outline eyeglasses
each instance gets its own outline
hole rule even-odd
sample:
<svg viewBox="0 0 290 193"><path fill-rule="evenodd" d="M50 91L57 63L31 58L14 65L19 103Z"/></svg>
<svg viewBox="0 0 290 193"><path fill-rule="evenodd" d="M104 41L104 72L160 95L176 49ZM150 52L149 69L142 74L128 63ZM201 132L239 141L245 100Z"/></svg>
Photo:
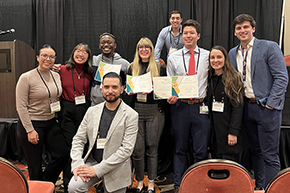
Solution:
<svg viewBox="0 0 290 193"><path fill-rule="evenodd" d="M76 50L75 53L78 54L88 55L88 52L80 50Z"/></svg>
<svg viewBox="0 0 290 193"><path fill-rule="evenodd" d="M141 46L140 45L139 50L147 50L152 48L149 46Z"/></svg>
<svg viewBox="0 0 290 193"><path fill-rule="evenodd" d="M44 59L45 59L49 58L53 60L57 58L56 57L55 55L51 55L49 56L46 54L40 54L40 56Z"/></svg>

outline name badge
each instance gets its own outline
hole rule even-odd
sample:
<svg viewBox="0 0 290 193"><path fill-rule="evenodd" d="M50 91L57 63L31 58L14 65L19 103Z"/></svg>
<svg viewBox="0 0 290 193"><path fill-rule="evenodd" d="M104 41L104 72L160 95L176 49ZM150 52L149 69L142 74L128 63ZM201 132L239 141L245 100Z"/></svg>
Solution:
<svg viewBox="0 0 290 193"><path fill-rule="evenodd" d="M137 93L137 101L142 102L146 102L147 100L147 94Z"/></svg>
<svg viewBox="0 0 290 193"><path fill-rule="evenodd" d="M223 112L224 108L224 103L220 102L213 101L212 106L212 111L219 112Z"/></svg>
<svg viewBox="0 0 290 193"><path fill-rule="evenodd" d="M82 96L76 96L75 99L75 104L77 105L86 103L85 95L80 95Z"/></svg>
<svg viewBox="0 0 290 193"><path fill-rule="evenodd" d="M60 101L55 101L57 102L50 103L51 113L51 114L57 112L61 110Z"/></svg>
<svg viewBox="0 0 290 193"><path fill-rule="evenodd" d="M98 138L97 141L97 149L104 149L104 148L106 142L106 138Z"/></svg>
<svg viewBox="0 0 290 193"><path fill-rule="evenodd" d="M204 102L202 106L200 106L200 114L208 114L208 106L204 105Z"/></svg>
<svg viewBox="0 0 290 193"><path fill-rule="evenodd" d="M168 56L176 51L178 50L176 48L172 48L172 45L169 50Z"/></svg>

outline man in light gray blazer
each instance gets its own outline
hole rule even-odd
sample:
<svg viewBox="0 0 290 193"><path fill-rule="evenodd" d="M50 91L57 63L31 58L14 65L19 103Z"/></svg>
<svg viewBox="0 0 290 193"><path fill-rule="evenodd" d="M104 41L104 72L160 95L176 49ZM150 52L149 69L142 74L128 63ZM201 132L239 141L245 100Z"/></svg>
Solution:
<svg viewBox="0 0 290 193"><path fill-rule="evenodd" d="M256 39L253 35L255 31L256 21L249 15L245 14L241 14L234 19L233 26L235 32L235 36L240 40L240 45L230 50L229 55L232 63L236 70L241 74L245 89L245 97L243 121L247 132L252 158L253 166L257 189L264 189L273 177L280 171L279 148L280 129L286 89L288 82L288 75L282 52L276 42Z"/></svg>
<svg viewBox="0 0 290 193"><path fill-rule="evenodd" d="M72 171L74 175L70 181L68 189L69 193L76 192L87 192L89 187L93 185L102 179L103 181L105 192L126 192L126 187L131 184L131 162L130 157L133 151L136 139L138 127L138 113L124 103L120 98L120 96L123 91L122 82L120 76L114 72L110 72L103 77L102 94L106 101L98 105L89 108L76 134L73 139L71 152L72 164ZM86 144L88 144L88 150L84 157L82 157Z"/></svg>

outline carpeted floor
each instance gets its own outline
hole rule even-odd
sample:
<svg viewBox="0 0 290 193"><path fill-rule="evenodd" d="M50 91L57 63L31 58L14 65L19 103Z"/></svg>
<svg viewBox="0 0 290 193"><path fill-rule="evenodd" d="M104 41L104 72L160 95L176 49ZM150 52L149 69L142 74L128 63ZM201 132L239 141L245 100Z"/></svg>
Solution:
<svg viewBox="0 0 290 193"><path fill-rule="evenodd" d="M157 177L155 181L155 192L158 193L172 193L174 192L173 181L173 174L171 173L167 173ZM28 181L29 179L28 167L27 166L16 161L12 161L12 163L16 165L23 173L27 179ZM56 183L55 186L55 192L58 193L63 193L64 191L62 184L63 183L62 178L62 174L60 174L59 179ZM99 193L103 192L100 185L98 184L94 186L93 186L89 189L88 193L94 193L98 192ZM135 192L137 186L137 182L134 177L134 179L131 187L128 187L127 191L128 193L133 192ZM148 179L146 175L144 178L145 191L146 190L147 190L148 183Z"/></svg>

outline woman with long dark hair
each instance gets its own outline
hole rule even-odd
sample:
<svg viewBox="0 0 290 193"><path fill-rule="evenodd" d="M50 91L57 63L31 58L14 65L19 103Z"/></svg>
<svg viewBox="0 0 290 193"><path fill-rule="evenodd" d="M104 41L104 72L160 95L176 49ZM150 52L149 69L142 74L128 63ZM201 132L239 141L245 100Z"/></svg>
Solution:
<svg viewBox="0 0 290 193"><path fill-rule="evenodd" d="M77 131L80 124L87 110L90 105L90 92L92 76L92 53L89 47L86 43L80 43L73 48L69 59L65 65L61 65L59 73L61 79L63 91L62 95L61 106L62 110L60 114L60 119L61 129L63 133L66 144L67 150L69 153L71 149L72 140ZM70 180L72 176L71 169L71 160L70 158L63 172L64 190L67 193L67 187Z"/></svg>
<svg viewBox="0 0 290 193"><path fill-rule="evenodd" d="M230 61L227 51L221 46L215 46L210 50L209 60L210 62L208 79L207 100L212 128L212 141L211 145L213 158L230 159L228 160L238 161L238 154L241 150L239 135L241 129L243 109L243 85L240 76L233 67Z"/></svg>

